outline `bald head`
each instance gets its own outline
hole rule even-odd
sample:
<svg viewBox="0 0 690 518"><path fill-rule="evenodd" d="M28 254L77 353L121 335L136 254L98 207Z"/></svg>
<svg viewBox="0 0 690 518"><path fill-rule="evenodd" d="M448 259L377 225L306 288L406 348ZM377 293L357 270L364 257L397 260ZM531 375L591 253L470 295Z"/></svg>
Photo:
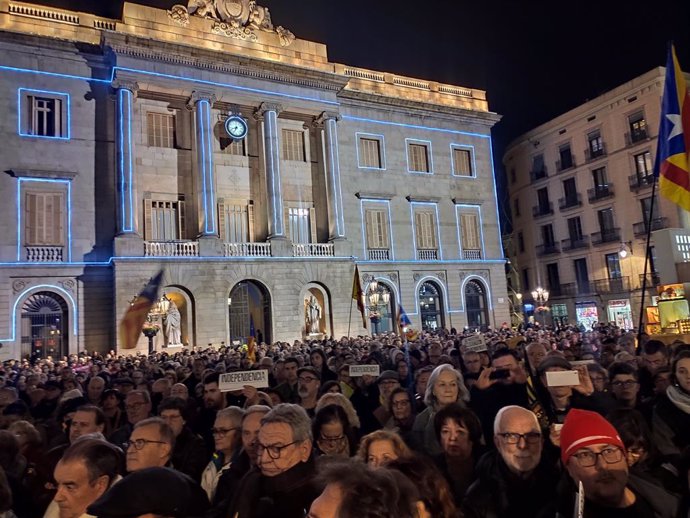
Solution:
<svg viewBox="0 0 690 518"><path fill-rule="evenodd" d="M170 396L177 397L182 399L187 400L189 396L189 392L187 386L181 383L177 383L172 386L170 392Z"/></svg>
<svg viewBox="0 0 690 518"><path fill-rule="evenodd" d="M510 405L502 408L498 412L494 421L494 434L496 435L504 432L509 425L514 421L527 419L533 421L536 430L540 429L538 418L533 412L522 407L514 405Z"/></svg>

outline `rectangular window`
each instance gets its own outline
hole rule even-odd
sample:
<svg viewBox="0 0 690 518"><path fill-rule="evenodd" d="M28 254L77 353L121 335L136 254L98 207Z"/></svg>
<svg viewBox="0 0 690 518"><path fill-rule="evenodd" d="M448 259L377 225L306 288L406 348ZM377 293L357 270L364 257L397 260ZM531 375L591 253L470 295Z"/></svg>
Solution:
<svg viewBox="0 0 690 518"><path fill-rule="evenodd" d="M359 137L358 146L359 167L365 168L382 169L382 164L381 141L377 138L363 137Z"/></svg>
<svg viewBox="0 0 690 518"><path fill-rule="evenodd" d="M423 210L416 210L414 214L415 216L416 244L418 250L437 250L437 245L435 227L435 212Z"/></svg>
<svg viewBox="0 0 690 518"><path fill-rule="evenodd" d="M288 218L290 237L293 243L301 243L305 244L311 242L311 232L310 209L306 208L297 208L293 207L288 209Z"/></svg>
<svg viewBox="0 0 690 518"><path fill-rule="evenodd" d="M525 247L524 236L522 232L518 232L518 250L520 253L524 253L525 249Z"/></svg>
<svg viewBox="0 0 690 518"><path fill-rule="evenodd" d="M553 226L550 224L541 226L542 242L545 247L550 247L554 246L555 242L553 230Z"/></svg>
<svg viewBox="0 0 690 518"><path fill-rule="evenodd" d="M559 271L558 263L551 263L546 265L547 276L547 280L548 288L553 295L556 295L560 293L561 287Z"/></svg>
<svg viewBox="0 0 690 518"><path fill-rule="evenodd" d="M305 144L304 139L304 132L300 130L284 129L282 131L282 143L283 159L289 161L296 161L305 162L306 160Z"/></svg>
<svg viewBox="0 0 690 518"><path fill-rule="evenodd" d="M478 212L474 211L464 211L460 213L461 248L462 248L463 259L482 259L481 232L480 220Z"/></svg>
<svg viewBox="0 0 690 518"><path fill-rule="evenodd" d="M456 176L465 176L470 177L474 176L472 164L472 150L467 148L455 147L452 148L453 156L453 174Z"/></svg>
<svg viewBox="0 0 690 518"><path fill-rule="evenodd" d="M65 199L64 194L56 192L26 192L25 197L25 222L24 227L25 245L30 246L60 246L64 244L64 238L63 234L65 211L64 207Z"/></svg>
<svg viewBox="0 0 690 518"><path fill-rule="evenodd" d="M603 167L592 170L592 174L593 182L595 190L604 190L608 188L608 183L606 171L605 167Z"/></svg>
<svg viewBox="0 0 690 518"><path fill-rule="evenodd" d="M516 198L514 201L514 215L515 217L519 217L520 215L520 207L519 198Z"/></svg>
<svg viewBox="0 0 690 518"><path fill-rule="evenodd" d="M221 150L225 153L232 155L241 156L246 156L245 145L246 139L237 140L227 137L220 137L219 141Z"/></svg>
<svg viewBox="0 0 690 518"><path fill-rule="evenodd" d="M537 191L538 205L540 215L541 214L545 214L550 212L550 204L548 192L548 188L542 188Z"/></svg>
<svg viewBox="0 0 690 518"><path fill-rule="evenodd" d="M544 158L543 154L540 154L533 157L532 171L538 178L544 175L545 171Z"/></svg>
<svg viewBox="0 0 690 518"><path fill-rule="evenodd" d="M652 197L648 197L640 200L642 214L643 218L644 228L647 229L647 224L649 220L650 210L652 207ZM659 218L659 199L655 198L654 202L653 211L653 215L652 220L655 220Z"/></svg>
<svg viewBox="0 0 690 518"><path fill-rule="evenodd" d="M573 167L573 158L571 150L570 144L566 144L559 147L559 170L564 170Z"/></svg>
<svg viewBox="0 0 690 518"><path fill-rule="evenodd" d="M573 263L575 274L578 291L578 293L582 294L590 292L590 288L587 264L585 258L573 260Z"/></svg>
<svg viewBox="0 0 690 518"><path fill-rule="evenodd" d="M427 173L431 172L429 157L429 149L426 144L416 143L408 143L408 163L409 171L414 172L422 172Z"/></svg>
<svg viewBox="0 0 690 518"><path fill-rule="evenodd" d="M607 232L611 232L614 228L613 208L607 208L598 211L598 220L601 232L603 234Z"/></svg>
<svg viewBox="0 0 690 518"><path fill-rule="evenodd" d="M18 91L19 95L18 117L19 121L19 134L23 136L63 139L70 139L70 131L69 94L65 93L37 90L29 90L21 87Z"/></svg>
<svg viewBox="0 0 690 518"><path fill-rule="evenodd" d="M368 249L389 250L388 214L387 210L379 209L367 209L365 212L366 236Z"/></svg>
<svg viewBox="0 0 690 518"><path fill-rule="evenodd" d="M643 112L639 112L632 115L628 118L628 121L630 133L630 142L635 143L643 140L647 138L647 124Z"/></svg>
<svg viewBox="0 0 690 518"><path fill-rule="evenodd" d="M653 166L651 158L651 155L649 151L644 152L634 156L635 163L635 167L638 178L644 178L650 176L653 172Z"/></svg>
<svg viewBox="0 0 690 518"><path fill-rule="evenodd" d="M563 181L564 198L567 206L571 206L577 203L577 190L575 180L575 178L570 178Z"/></svg>
<svg viewBox="0 0 690 518"><path fill-rule="evenodd" d="M184 239L184 201L173 201L145 200L145 216L147 225L145 229L146 240L154 241L170 241Z"/></svg>
<svg viewBox="0 0 690 518"><path fill-rule="evenodd" d="M224 241L232 243L241 243L250 242L249 229L249 216L248 205L240 204L224 204L224 218L221 218L223 225L221 229L222 237Z"/></svg>
<svg viewBox="0 0 690 518"><path fill-rule="evenodd" d="M567 220L569 236L570 240L573 242L579 241L583 238L583 234L580 217L574 217Z"/></svg>
<svg viewBox="0 0 690 518"><path fill-rule="evenodd" d="M604 154L604 146L602 137L600 131L596 129L596 131L591 132L587 135L588 147L588 151L591 158L595 158Z"/></svg>
<svg viewBox="0 0 690 518"><path fill-rule="evenodd" d="M615 253L605 254L605 260L609 279L620 279L622 276L619 253Z"/></svg>
<svg viewBox="0 0 690 518"><path fill-rule="evenodd" d="M148 147L175 148L175 117L171 114L165 114L153 112L147 112L147 125Z"/></svg>
<svg viewBox="0 0 690 518"><path fill-rule="evenodd" d="M529 269L526 268L522 270L522 284L523 288L527 289L531 286L530 281Z"/></svg>

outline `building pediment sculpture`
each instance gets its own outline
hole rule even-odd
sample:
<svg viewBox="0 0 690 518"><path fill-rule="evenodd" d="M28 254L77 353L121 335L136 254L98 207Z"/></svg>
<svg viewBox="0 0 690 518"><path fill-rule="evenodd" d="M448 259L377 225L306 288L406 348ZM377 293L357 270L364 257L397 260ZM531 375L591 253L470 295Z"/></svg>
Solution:
<svg viewBox="0 0 690 518"><path fill-rule="evenodd" d="M187 7L177 4L168 11L168 16L178 24L186 26L189 22L189 16L195 16L214 20L212 32L230 37L254 42L258 41L257 31L272 32L278 35L281 46L289 46L295 39L295 34L281 26L275 27L272 23L269 9L259 5L253 0L189 0Z"/></svg>

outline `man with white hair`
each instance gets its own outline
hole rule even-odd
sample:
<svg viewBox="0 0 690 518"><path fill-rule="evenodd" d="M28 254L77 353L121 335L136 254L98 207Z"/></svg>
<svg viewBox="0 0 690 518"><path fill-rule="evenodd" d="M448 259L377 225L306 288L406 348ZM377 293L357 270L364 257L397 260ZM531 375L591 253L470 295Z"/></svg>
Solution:
<svg viewBox="0 0 690 518"><path fill-rule="evenodd" d="M476 469L478 477L468 490L462 506L463 514L466 518L481 518L489 516L510 516L514 518L531 518L554 515L556 487L559 477L554 459L545 459L543 455L543 439L537 416L532 412L520 406L506 406L499 410L494 421L494 443L497 449L488 453L481 458Z"/></svg>

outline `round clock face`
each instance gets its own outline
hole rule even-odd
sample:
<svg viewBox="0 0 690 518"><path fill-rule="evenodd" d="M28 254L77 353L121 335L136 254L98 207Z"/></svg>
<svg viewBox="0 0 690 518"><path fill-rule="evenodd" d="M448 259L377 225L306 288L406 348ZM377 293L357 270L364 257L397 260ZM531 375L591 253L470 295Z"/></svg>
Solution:
<svg viewBox="0 0 690 518"><path fill-rule="evenodd" d="M248 130L246 122L241 117L237 116L229 116L225 123L225 128L227 132L232 138L237 139L241 139L245 137Z"/></svg>

